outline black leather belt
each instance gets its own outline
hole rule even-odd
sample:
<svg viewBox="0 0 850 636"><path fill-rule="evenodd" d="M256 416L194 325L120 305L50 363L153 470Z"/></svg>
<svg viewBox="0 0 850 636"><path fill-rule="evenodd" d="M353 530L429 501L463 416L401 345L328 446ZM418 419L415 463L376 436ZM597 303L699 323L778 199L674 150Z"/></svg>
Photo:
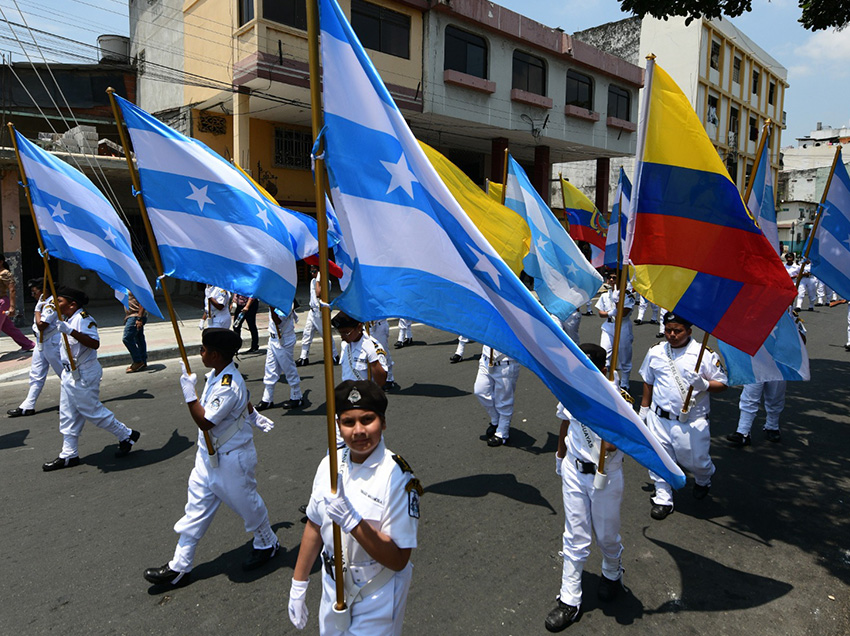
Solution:
<svg viewBox="0 0 850 636"><path fill-rule="evenodd" d="M500 361L492 361L488 362L488 366L501 366L502 364L506 365L506 366L510 364L510 360L504 360Z"/></svg>
<svg viewBox="0 0 850 636"><path fill-rule="evenodd" d="M666 419L676 419L673 414L664 410L656 406L652 408L656 414L660 417Z"/></svg>
<svg viewBox="0 0 850 636"><path fill-rule="evenodd" d="M575 463L578 471L582 474L596 474L596 464L593 462L586 462L579 460L581 459L576 458Z"/></svg>

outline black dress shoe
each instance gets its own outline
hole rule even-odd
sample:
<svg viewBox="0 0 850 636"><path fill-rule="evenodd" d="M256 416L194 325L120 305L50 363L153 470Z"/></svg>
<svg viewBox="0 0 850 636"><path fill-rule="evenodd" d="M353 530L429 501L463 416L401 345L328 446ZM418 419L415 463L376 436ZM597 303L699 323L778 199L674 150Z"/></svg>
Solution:
<svg viewBox="0 0 850 636"><path fill-rule="evenodd" d="M650 319L650 324L654 325L658 325L660 324L658 320L656 319L652 319L651 321Z"/></svg>
<svg viewBox="0 0 850 636"><path fill-rule="evenodd" d="M301 514L306 514L307 512L308 505L306 504L301 504L303 505L299 506L299 512L303 513Z"/></svg>
<svg viewBox="0 0 850 636"><path fill-rule="evenodd" d="M413 344L413 339L411 338L406 338L403 342L404 347L408 346L412 346Z"/></svg>
<svg viewBox="0 0 850 636"><path fill-rule="evenodd" d="M621 577L616 580L610 580L602 574L597 591L597 595L600 601L609 602L615 599L623 588L622 577Z"/></svg>
<svg viewBox="0 0 850 636"><path fill-rule="evenodd" d="M450 363L454 364L459 362L462 360L462 356L459 356L461 355L454 353L450 358Z"/></svg>
<svg viewBox="0 0 850 636"><path fill-rule="evenodd" d="M19 407L17 408L8 410L7 413L8 417L15 418L13 417L27 416L31 416L35 414L34 409L22 409Z"/></svg>
<svg viewBox="0 0 850 636"><path fill-rule="evenodd" d="M393 381L387 381L383 386L382 388L384 392L390 392L400 388L398 384Z"/></svg>
<svg viewBox="0 0 850 636"><path fill-rule="evenodd" d="M773 429L764 429L765 436L768 441L775 443L781 442L781 434L779 430Z"/></svg>
<svg viewBox="0 0 850 636"><path fill-rule="evenodd" d="M749 446L751 443L751 435L744 435L741 433L736 431L726 436L726 440L732 445L738 447Z"/></svg>
<svg viewBox="0 0 850 636"><path fill-rule="evenodd" d="M114 457L123 457L127 455L131 452L133 445L137 442L141 435L140 431L132 430L129 438L120 442L118 452L117 450Z"/></svg>
<svg viewBox="0 0 850 636"><path fill-rule="evenodd" d="M309 359L305 357L306 358L299 358L295 363L296 367L301 367L305 366L309 364Z"/></svg>
<svg viewBox="0 0 850 636"><path fill-rule="evenodd" d="M145 570L143 576L149 582L156 585L170 585L175 586L187 584L191 579L191 572L178 572L171 569L167 563L159 568L149 568Z"/></svg>
<svg viewBox="0 0 850 636"><path fill-rule="evenodd" d="M709 494L710 490L710 486L703 486L698 484L694 484L692 494L695 499L700 500L704 499Z"/></svg>
<svg viewBox="0 0 850 636"><path fill-rule="evenodd" d="M545 620L545 627L550 632L559 632L564 630L572 623L576 621L579 613L579 607L568 605L560 601L560 598L557 602L557 606L550 611Z"/></svg>
<svg viewBox="0 0 850 636"><path fill-rule="evenodd" d="M657 333L655 336L657 339L664 338L664 333Z"/></svg>
<svg viewBox="0 0 850 636"><path fill-rule="evenodd" d="M275 557L280 550L281 544L277 543L273 546L266 549L253 549L250 557L243 562L242 565L243 570L248 571L256 569L260 567Z"/></svg>
<svg viewBox="0 0 850 636"><path fill-rule="evenodd" d="M260 412L261 412L272 407L274 402L270 402L262 401L255 405L254 404L254 409Z"/></svg>
<svg viewBox="0 0 850 636"><path fill-rule="evenodd" d="M643 321L640 319L636 319L633 321L635 325L639 326L643 324Z"/></svg>
<svg viewBox="0 0 850 636"><path fill-rule="evenodd" d="M498 427L492 424L487 427L485 434L485 437L489 439L491 437L495 436Z"/></svg>
<svg viewBox="0 0 850 636"><path fill-rule="evenodd" d="M48 472L70 467L78 466L80 464L80 460L78 456L73 456L75 457L63 458L59 457L42 465L43 471Z"/></svg>
<svg viewBox="0 0 850 636"><path fill-rule="evenodd" d="M658 520L663 520L673 512L673 505L667 505L653 504L651 508L651 518Z"/></svg>
<svg viewBox="0 0 850 636"><path fill-rule="evenodd" d="M338 355L333 357L333 364L335 365L339 365L340 363L340 355L339 357Z"/></svg>
<svg viewBox="0 0 850 636"><path fill-rule="evenodd" d="M246 352L249 353L257 353L260 351L259 347L252 347Z"/></svg>
<svg viewBox="0 0 850 636"><path fill-rule="evenodd" d="M303 397L298 399L294 400L293 399L287 400L281 404L282 408L286 410L296 409L297 408L301 408L304 404Z"/></svg>
<svg viewBox="0 0 850 636"><path fill-rule="evenodd" d="M404 347L405 345L404 341L396 341L393 346L394 346L395 349L399 349Z"/></svg>
<svg viewBox="0 0 850 636"><path fill-rule="evenodd" d="M509 438L505 438L499 437L494 434L494 435L488 438L487 443L489 447L497 447L502 446L508 444Z"/></svg>

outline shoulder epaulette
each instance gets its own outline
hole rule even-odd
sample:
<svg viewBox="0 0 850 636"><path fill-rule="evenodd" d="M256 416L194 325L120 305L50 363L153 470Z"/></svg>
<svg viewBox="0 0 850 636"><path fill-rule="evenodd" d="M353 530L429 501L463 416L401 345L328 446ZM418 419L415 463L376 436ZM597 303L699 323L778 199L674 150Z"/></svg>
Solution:
<svg viewBox="0 0 850 636"><path fill-rule="evenodd" d="M409 464L399 455L395 454L391 457L399 466L403 472L413 473L413 471Z"/></svg>
<svg viewBox="0 0 850 636"><path fill-rule="evenodd" d="M715 353L713 349L710 347L706 346L706 351L713 354L714 353Z"/></svg>
<svg viewBox="0 0 850 636"><path fill-rule="evenodd" d="M405 487L406 492L411 493L409 492L416 491L420 497L424 494L424 490L420 482L417 478L412 478Z"/></svg>
<svg viewBox="0 0 850 636"><path fill-rule="evenodd" d="M88 318L89 316L85 310L82 310L81 313L81 317L84 318Z"/></svg>
<svg viewBox="0 0 850 636"><path fill-rule="evenodd" d="M634 399L631 394L630 394L624 389L620 388L620 393L626 402L630 404L634 404Z"/></svg>
<svg viewBox="0 0 850 636"><path fill-rule="evenodd" d="M232 376L231 374L227 374L222 377L221 384L223 386L230 386L232 383Z"/></svg>

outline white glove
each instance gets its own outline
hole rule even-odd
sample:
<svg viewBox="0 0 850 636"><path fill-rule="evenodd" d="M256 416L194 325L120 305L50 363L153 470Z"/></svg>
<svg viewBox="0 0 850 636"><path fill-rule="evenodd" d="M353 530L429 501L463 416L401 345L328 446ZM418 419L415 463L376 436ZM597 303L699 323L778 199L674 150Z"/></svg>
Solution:
<svg viewBox="0 0 850 636"><path fill-rule="evenodd" d="M638 413L641 420L645 423L646 423L649 410L649 406L641 406Z"/></svg>
<svg viewBox="0 0 850 636"><path fill-rule="evenodd" d="M197 400L196 389L197 376L195 373L187 374L185 363L180 361L182 372L180 379L181 389L182 389L184 398L187 404Z"/></svg>
<svg viewBox="0 0 850 636"><path fill-rule="evenodd" d="M555 471L557 475L561 476L562 474L562 464L565 458L559 457L558 458L557 453L555 457L556 461L556 466Z"/></svg>
<svg viewBox="0 0 850 636"><path fill-rule="evenodd" d="M349 533L362 521L362 517L353 507L344 493L343 484L341 475L338 476L337 494L326 498L326 511L331 520L339 526L343 532Z"/></svg>
<svg viewBox="0 0 850 636"><path fill-rule="evenodd" d="M266 433L271 431L274 426L274 421L258 412L255 407L253 412L247 414L246 421L253 427Z"/></svg>
<svg viewBox="0 0 850 636"><path fill-rule="evenodd" d="M205 327L205 319L200 319L198 325L199 330L203 331Z"/></svg>
<svg viewBox="0 0 850 636"><path fill-rule="evenodd" d="M70 335L73 330L69 323L63 320L59 320L61 321L57 321L57 328L61 333L66 335Z"/></svg>
<svg viewBox="0 0 850 636"><path fill-rule="evenodd" d="M306 625L309 614L306 604L306 594L310 580L300 581L292 579L291 587L289 595L288 612L290 620L297 629L303 630Z"/></svg>
<svg viewBox="0 0 850 636"><path fill-rule="evenodd" d="M709 386L709 381L692 371L687 369L682 372L682 376L686 383L694 388L694 392L704 392L708 390Z"/></svg>

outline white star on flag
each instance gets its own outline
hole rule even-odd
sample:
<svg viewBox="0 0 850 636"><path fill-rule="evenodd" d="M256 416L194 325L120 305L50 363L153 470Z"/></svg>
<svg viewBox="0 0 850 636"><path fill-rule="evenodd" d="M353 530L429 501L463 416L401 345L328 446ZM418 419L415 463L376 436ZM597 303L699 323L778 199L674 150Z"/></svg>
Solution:
<svg viewBox="0 0 850 636"><path fill-rule="evenodd" d="M114 243L117 238L117 234L116 236L113 231L111 226L107 226L105 234L104 240Z"/></svg>
<svg viewBox="0 0 850 636"><path fill-rule="evenodd" d="M57 217L64 222L64 218L69 212L62 209L61 201L52 206L53 210L52 216Z"/></svg>
<svg viewBox="0 0 850 636"><path fill-rule="evenodd" d="M264 223L266 230L271 223L268 217L268 209L257 204L256 205L258 212L257 217Z"/></svg>
<svg viewBox="0 0 850 636"><path fill-rule="evenodd" d="M849 249L850 247L850 236L847 236L849 237L842 242L846 244L847 244Z"/></svg>
<svg viewBox="0 0 850 636"><path fill-rule="evenodd" d="M185 197L198 203L201 213L203 210L206 203L213 204L212 200L208 198L207 193L208 186L206 185L199 189L190 182L189 184L192 189L192 194Z"/></svg>
<svg viewBox="0 0 850 636"><path fill-rule="evenodd" d="M412 182L419 182L410 170L403 153L397 163L381 161L381 163L391 175L391 180L386 193L388 194L400 187L413 199L413 195Z"/></svg>
<svg viewBox="0 0 850 636"><path fill-rule="evenodd" d="M477 270L488 275L497 289L501 289L500 280L500 275L497 268L494 265L483 253L474 249L472 250L477 256L477 261L473 267L474 270Z"/></svg>
<svg viewBox="0 0 850 636"><path fill-rule="evenodd" d="M542 235L538 236L537 245L537 249L538 251L542 251L544 250L546 246L546 242L544 240Z"/></svg>
<svg viewBox="0 0 850 636"><path fill-rule="evenodd" d="M566 267L567 271L571 276L575 276L578 272L579 271L575 264L571 262Z"/></svg>

